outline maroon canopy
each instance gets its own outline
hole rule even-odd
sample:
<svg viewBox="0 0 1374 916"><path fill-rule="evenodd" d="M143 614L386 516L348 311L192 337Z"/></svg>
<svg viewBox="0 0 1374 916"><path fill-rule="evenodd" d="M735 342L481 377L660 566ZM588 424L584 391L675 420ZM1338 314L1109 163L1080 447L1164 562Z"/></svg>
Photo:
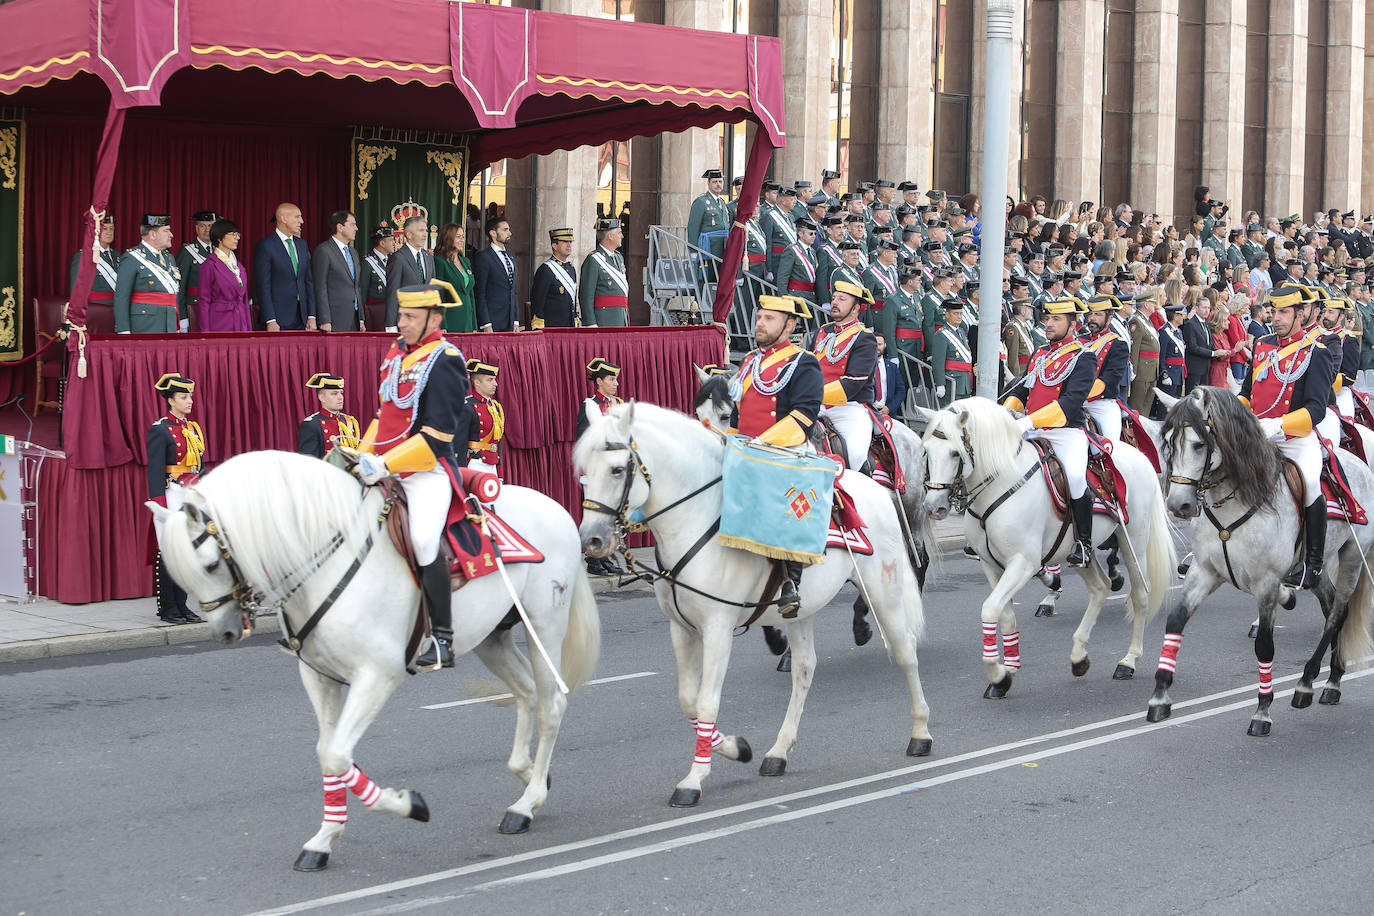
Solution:
<svg viewBox="0 0 1374 916"><path fill-rule="evenodd" d="M213 100L228 120L273 123L357 124L468 132L472 166L479 169L492 161L729 122L755 121L759 126L746 178L756 188L769 157L762 152L786 143L780 45L776 38L701 31L442 0L394 0L386 5L385 28L378 28L374 9L327 0L243 0L228 4L211 0L13 0L0 6L0 95L9 106L92 111L106 106L97 79L109 90L107 121L97 163L88 233L105 210L127 107L158 106L165 114L195 117ZM83 263L68 312L74 326L83 324L94 263ZM714 314L722 322L731 304L732 286L721 283ZM724 276L736 274L742 245L728 245Z"/></svg>

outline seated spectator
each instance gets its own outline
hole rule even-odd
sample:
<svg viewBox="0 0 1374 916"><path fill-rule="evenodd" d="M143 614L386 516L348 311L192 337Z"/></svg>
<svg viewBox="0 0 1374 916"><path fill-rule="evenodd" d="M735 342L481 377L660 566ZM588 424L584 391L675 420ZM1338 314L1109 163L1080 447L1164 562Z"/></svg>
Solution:
<svg viewBox="0 0 1374 916"><path fill-rule="evenodd" d="M209 235L212 252L199 267L199 326L201 331L247 332L251 330L247 266L236 256L242 234L234 222L220 218L213 223Z"/></svg>

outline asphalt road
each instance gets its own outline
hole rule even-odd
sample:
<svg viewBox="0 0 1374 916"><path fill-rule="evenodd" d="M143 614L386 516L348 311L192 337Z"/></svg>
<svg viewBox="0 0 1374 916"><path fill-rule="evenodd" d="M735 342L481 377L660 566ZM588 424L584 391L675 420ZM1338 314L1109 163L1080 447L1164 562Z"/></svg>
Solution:
<svg viewBox="0 0 1374 916"><path fill-rule="evenodd" d="M786 776L762 779L756 767L717 758L699 809L671 810L667 797L690 763L693 742L676 702L675 671L664 619L649 597L601 600L604 646L599 678L572 699L554 760L553 791L527 836L503 837L494 828L520 788L504 767L514 718L511 706L484 700L435 710L423 707L490 695L499 687L472 657L452 671L409 678L359 747L358 763L381 784L422 790L434 815L426 825L351 806L350 824L325 873L295 874L289 865L321 819L314 721L293 665L265 636L231 649L195 644L0 665L0 765L6 793L0 812L0 914L437 913L989 912L1248 913L1325 908L1358 912L1371 861L1368 821L1374 678L1347 676L1342 705L1293 710L1286 693L1317 635L1319 612L1309 597L1279 621L1274 734L1262 740L1245 735L1257 678L1248 629L1254 603L1224 589L1193 619L1182 648L1173 719L1158 727L1143 721L1163 631L1162 617L1151 623L1136 680L1109 679L1130 635L1116 600L1095 629L1088 676L1072 678L1067 654L1083 601L1082 585L1071 578L1058 618L1032 619L1039 585L1019 596L1024 668L1006 700L984 700L977 608L987 588L974 562L949 555L926 593L928 632L919 652L936 746L926 761L904 757L910 725L903 682L878 641L853 647L847 607L829 608L818 623L821 664ZM789 692L757 632L737 639L721 719L722 731L748 736L758 757L773 741Z"/></svg>

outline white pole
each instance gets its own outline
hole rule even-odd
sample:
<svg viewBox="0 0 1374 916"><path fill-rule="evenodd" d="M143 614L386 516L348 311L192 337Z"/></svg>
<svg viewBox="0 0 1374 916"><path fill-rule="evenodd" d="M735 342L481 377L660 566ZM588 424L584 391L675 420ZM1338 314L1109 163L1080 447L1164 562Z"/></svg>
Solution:
<svg viewBox="0 0 1374 916"><path fill-rule="evenodd" d="M984 150L981 196L980 309L978 329L978 371L976 394L994 399L998 392L1002 314L1001 283L1006 227L1005 206L1009 162L1010 102L1014 1L1010 0L987 0Z"/></svg>

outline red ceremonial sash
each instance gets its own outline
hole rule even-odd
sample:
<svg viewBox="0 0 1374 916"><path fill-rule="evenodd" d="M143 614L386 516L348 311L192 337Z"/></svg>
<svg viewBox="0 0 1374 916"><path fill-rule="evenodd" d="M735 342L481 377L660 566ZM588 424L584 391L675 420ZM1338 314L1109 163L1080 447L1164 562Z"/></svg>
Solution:
<svg viewBox="0 0 1374 916"><path fill-rule="evenodd" d="M132 304L162 306L175 308L177 304L177 294L151 291L140 291L132 294L130 300Z"/></svg>
<svg viewBox="0 0 1374 916"><path fill-rule="evenodd" d="M114 298L114 293L91 291L88 296L88 302L92 304L104 304L106 305L113 304Z"/></svg>
<svg viewBox="0 0 1374 916"><path fill-rule="evenodd" d="M628 308L628 296L620 296L606 295L604 296L595 296L593 304L595 309L616 308Z"/></svg>
<svg viewBox="0 0 1374 916"><path fill-rule="evenodd" d="M788 285L788 290L814 292L816 283L796 280L791 280Z"/></svg>

